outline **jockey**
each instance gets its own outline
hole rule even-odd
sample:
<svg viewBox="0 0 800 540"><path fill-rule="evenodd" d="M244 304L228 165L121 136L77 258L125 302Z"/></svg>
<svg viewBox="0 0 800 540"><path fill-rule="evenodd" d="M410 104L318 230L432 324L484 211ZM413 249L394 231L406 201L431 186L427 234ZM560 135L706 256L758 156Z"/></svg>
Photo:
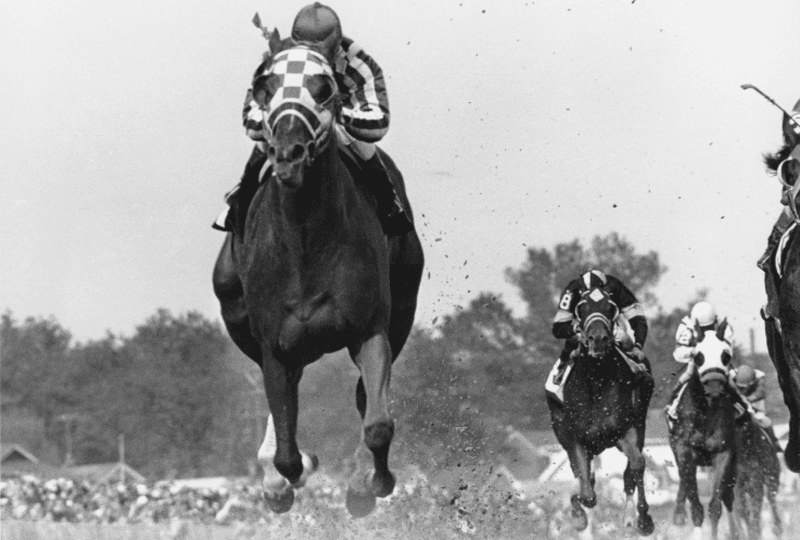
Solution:
<svg viewBox="0 0 800 540"><path fill-rule="evenodd" d="M553 381L556 385L561 385L564 374L572 358L572 354L579 346L578 336L574 311L583 292L598 287L603 288L620 310L615 327L615 340L626 353L637 362L646 364L646 358L642 351L648 332L648 325L642 309L633 293L617 278L594 268L570 282L562 293L557 312L554 319L552 330L554 337L566 340L556 364L556 375Z"/></svg>
<svg viewBox="0 0 800 540"><path fill-rule="evenodd" d="M771 439L776 448L781 452L781 449L773 429L771 420L766 415L766 389L764 381L765 374L762 370L755 369L745 364L732 371L732 378L738 390L751 405L754 411L752 415L757 424L764 430Z"/></svg>
<svg viewBox="0 0 800 540"><path fill-rule="evenodd" d="M350 38L343 36L340 21L336 13L328 6L316 2L301 8L294 21L290 37L299 45L307 46L321 53L331 65L342 100L342 107L335 127L339 144L348 147L360 160L369 177L368 185L376 196L380 220L387 235L399 235L409 231L413 226L397 194L375 145L388 131L390 115L385 81L381 68L367 53ZM263 129L263 112L253 97L252 87L247 91L243 112L243 120L247 135L256 142L239 184L225 197L227 201L242 188L245 207L258 187L260 173L267 160L267 144ZM213 226L220 230L231 230L226 222L227 212L223 213ZM257 69L252 80L255 80L269 68L271 60L267 58Z"/></svg>
<svg viewBox="0 0 800 540"><path fill-rule="evenodd" d="M783 121L783 128L784 146L774 154L768 154L764 156L764 161L770 173L777 174L783 186L781 200L784 207L770 234L766 251L761 257L757 264L767 275L767 303L762 310L764 318L776 317L778 313L777 292L775 279L769 279L774 273L770 260L774 250L781 238L788 228L795 220L792 209L794 203L791 199L797 197L797 189L800 185L796 185L800 172L800 99L795 105L791 115L784 114Z"/></svg>
<svg viewBox="0 0 800 540"><path fill-rule="evenodd" d="M678 327L675 337L676 343L673 355L675 361L686 364L686 369L679 377L676 385L671 394L670 402L666 408L667 415L674 421L677 417L678 398L681 390L690 379L696 369L696 365L694 361L695 347L698 341L698 336L709 330L716 331L725 319L719 319L714 305L705 301L700 301L693 306L689 315L684 317ZM752 414L756 413L742 394L739 393L737 388L731 382L728 386L730 396L746 410ZM730 324L725 323L723 339L728 345L733 346L733 330Z"/></svg>
<svg viewBox="0 0 800 540"><path fill-rule="evenodd" d="M695 364L691 361L694 356L694 347L697 342L699 334L707 330L716 330L721 322L717 316L716 309L710 302L702 301L695 304L692 308L690 314L682 319L675 336L676 344L673 354L674 359L678 362L686 364L686 371L678 378L678 388L689 380L695 368ZM723 339L730 346L733 342L733 328L726 323Z"/></svg>

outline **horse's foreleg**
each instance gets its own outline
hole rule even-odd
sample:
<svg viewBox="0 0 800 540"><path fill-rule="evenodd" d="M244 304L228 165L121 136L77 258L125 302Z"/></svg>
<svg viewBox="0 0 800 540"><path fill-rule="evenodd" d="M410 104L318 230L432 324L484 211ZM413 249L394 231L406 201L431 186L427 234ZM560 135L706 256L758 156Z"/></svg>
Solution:
<svg viewBox="0 0 800 540"><path fill-rule="evenodd" d="M624 526L628 527L633 525L632 518L629 522L628 508L632 503L634 489L638 491L638 502L636 508L638 512L637 527L641 535L650 535L654 530L654 523L652 518L649 514L649 506L646 499L644 483L644 475L646 463L641 449L642 445L639 440L640 429L635 426L630 428L622 439L618 441L617 446L628 458L628 463L624 475L624 487L626 495L626 502L624 516Z"/></svg>
<svg viewBox="0 0 800 540"><path fill-rule="evenodd" d="M574 454L575 461L574 468L578 473L579 487L579 491L578 495L581 503L588 508L593 508L596 504L596 496L593 487L591 468L591 458L586 448L579 443L575 445Z"/></svg>
<svg viewBox="0 0 800 540"><path fill-rule="evenodd" d="M673 523L678 526L683 526L686 521L685 501L688 497L692 514L692 520L697 533L704 522L704 510L699 498L696 476L696 472L697 466L693 455L691 449L685 448L680 448L676 451L673 446L673 453L675 457L679 472L680 482L673 519Z"/></svg>
<svg viewBox="0 0 800 540"><path fill-rule="evenodd" d="M735 481L734 462L733 454L731 450L726 450L716 454L713 459L712 490L712 497L709 503L709 515L711 523L711 528L712 538L716 540L718 536L718 525L722 512L722 506L724 502L728 511L732 511L733 495L733 482Z"/></svg>
<svg viewBox="0 0 800 540"><path fill-rule="evenodd" d="M264 359L263 373L267 396L271 412L264 441L258 453L258 460L265 472L263 481L264 497L271 509L279 513L288 511L292 506L294 499L293 485L299 487L304 469L303 457L298 448L296 440L296 433L298 409L298 386L302 370L289 371L273 357ZM308 457L309 464L314 468L315 459Z"/></svg>
<svg viewBox="0 0 800 540"><path fill-rule="evenodd" d="M394 424L390 416L388 395L392 357L388 339L385 333L380 333L367 340L357 349L351 349L351 354L361 373L356 395L357 406L362 417L362 445L356 451L356 470L350 481L347 498L348 509L352 515L358 517L370 513L375 505L375 497L385 497L393 492L395 485L395 476L389 471L388 460L389 449L394 433ZM372 457L371 467L367 462L368 457L364 449L368 449Z"/></svg>

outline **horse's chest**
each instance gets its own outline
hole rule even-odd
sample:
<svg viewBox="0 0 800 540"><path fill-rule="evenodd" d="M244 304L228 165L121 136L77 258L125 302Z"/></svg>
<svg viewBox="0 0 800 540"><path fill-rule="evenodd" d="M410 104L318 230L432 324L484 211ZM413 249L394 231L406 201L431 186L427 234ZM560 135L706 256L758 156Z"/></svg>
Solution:
<svg viewBox="0 0 800 540"><path fill-rule="evenodd" d="M270 340L277 341L278 348L290 355L304 351L327 351L339 349L365 334L384 313L388 319L388 279L384 279L382 270L376 257L362 247L345 245L304 257L288 257L275 261L275 265L262 280L270 284L267 296L273 299L266 321Z"/></svg>

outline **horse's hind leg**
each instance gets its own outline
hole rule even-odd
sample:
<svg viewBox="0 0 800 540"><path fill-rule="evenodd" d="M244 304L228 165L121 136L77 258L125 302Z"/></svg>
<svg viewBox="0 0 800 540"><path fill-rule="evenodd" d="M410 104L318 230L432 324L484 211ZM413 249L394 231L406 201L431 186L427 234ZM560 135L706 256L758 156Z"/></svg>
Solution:
<svg viewBox="0 0 800 540"><path fill-rule="evenodd" d="M411 231L404 236L393 241L399 242L397 254L392 262L390 273L390 286L392 303L389 333L389 340L392 353L392 361L397 358L405 343L413 325L417 302L417 297L422 275L424 263L424 257L420 241L415 231Z"/></svg>
<svg viewBox="0 0 800 540"><path fill-rule="evenodd" d="M355 517L361 517L370 513L375 507L375 498L388 496L393 492L395 485L395 478L388 468L388 455L394 432L394 424L389 414L388 397L391 363L391 353L387 335L380 332L368 340L357 349L351 349L351 354L361 373L356 392L356 404L362 419L362 443L356 451L356 470L350 480L347 496L347 509ZM367 463L367 448L372 456L372 464Z"/></svg>
<svg viewBox="0 0 800 540"><path fill-rule="evenodd" d="M261 349L257 340L251 335L249 316L244 301L242 284L236 271L233 260L233 234L228 233L219 254L213 271L212 282L215 294L220 303L222 318L230 336L243 353L260 365L262 358Z"/></svg>

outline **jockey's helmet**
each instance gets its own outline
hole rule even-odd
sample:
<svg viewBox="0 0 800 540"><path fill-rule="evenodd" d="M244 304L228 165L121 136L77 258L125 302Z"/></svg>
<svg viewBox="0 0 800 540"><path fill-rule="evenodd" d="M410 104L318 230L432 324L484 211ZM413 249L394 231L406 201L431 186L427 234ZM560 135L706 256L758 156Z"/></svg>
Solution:
<svg viewBox="0 0 800 540"><path fill-rule="evenodd" d="M316 47L332 63L336 49L339 45L343 36L340 21L336 13L329 7L318 2L303 7L298 13L292 27L291 37L299 43Z"/></svg>
<svg viewBox="0 0 800 540"><path fill-rule="evenodd" d="M744 390L751 386L756 380L756 375L754 370L748 365L741 365L736 371L735 383L738 388Z"/></svg>
<svg viewBox="0 0 800 540"><path fill-rule="evenodd" d="M717 315L715 307L710 303L702 300L694 305L691 311L690 317L694 323L702 328L713 326L717 321Z"/></svg>
<svg viewBox="0 0 800 540"><path fill-rule="evenodd" d="M584 287L588 290L599 287L604 287L607 283L607 278L605 274L601 271L596 269L592 269L582 274L582 280Z"/></svg>

